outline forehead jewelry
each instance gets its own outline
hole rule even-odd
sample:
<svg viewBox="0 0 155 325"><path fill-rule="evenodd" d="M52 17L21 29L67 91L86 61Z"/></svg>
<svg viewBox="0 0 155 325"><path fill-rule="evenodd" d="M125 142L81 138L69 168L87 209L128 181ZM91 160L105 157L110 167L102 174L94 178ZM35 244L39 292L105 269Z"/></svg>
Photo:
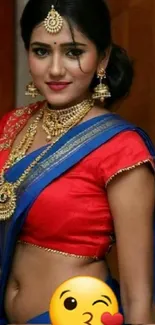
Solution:
<svg viewBox="0 0 155 325"><path fill-rule="evenodd" d="M47 32L53 34L59 33L63 26L63 19L59 13L54 8L54 4L53 6L52 4L51 9L44 21L44 26Z"/></svg>

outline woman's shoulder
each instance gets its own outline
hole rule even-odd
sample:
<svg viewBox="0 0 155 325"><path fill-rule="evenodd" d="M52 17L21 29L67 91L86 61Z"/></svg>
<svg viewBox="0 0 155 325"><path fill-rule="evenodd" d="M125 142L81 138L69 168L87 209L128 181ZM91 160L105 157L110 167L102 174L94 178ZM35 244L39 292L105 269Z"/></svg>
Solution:
<svg viewBox="0 0 155 325"><path fill-rule="evenodd" d="M43 103L44 102L37 102L27 105L28 106L23 106L16 108L5 114L4 115L0 120L0 150L6 149L10 147L10 145L12 142L12 140L15 136L21 129L34 112L40 108Z"/></svg>
<svg viewBox="0 0 155 325"><path fill-rule="evenodd" d="M10 119L15 118L19 118L26 114L29 114L30 115L44 103L40 101L35 103L30 103L29 105L25 105L24 107L24 105L13 109L5 114L4 114L0 120L0 126Z"/></svg>
<svg viewBox="0 0 155 325"><path fill-rule="evenodd" d="M148 152L148 149L143 138L142 137L138 132L137 130L124 130L113 137L107 142L104 148L104 150L108 149L109 153L113 154L123 150L126 152L128 151L129 153L135 151L135 152L141 150L147 150Z"/></svg>
<svg viewBox="0 0 155 325"><path fill-rule="evenodd" d="M138 157L143 159L143 157L147 156L151 156L149 149L141 135L135 130L125 130L112 137L105 143L100 146L94 153L102 162L103 158L104 160L108 160L112 159L114 161L120 159L122 160L120 161L127 160L129 161Z"/></svg>
<svg viewBox="0 0 155 325"><path fill-rule="evenodd" d="M101 108L99 112L99 107L95 108L98 109L98 114L94 117L99 117L103 118L104 123L108 121L107 125L109 128L111 134L111 126L114 121L114 127L115 125L115 120L116 122L116 128L117 126L117 122L122 121L126 126L126 128L121 131L119 131L116 135L115 131L114 133L110 138L110 139L103 144L99 149L99 153L100 155L102 151L104 152L107 150L110 154L114 154L121 150L125 147L129 149L130 149L130 147L136 151L136 149L142 147L140 148L146 149L146 145L144 139L141 135L139 131L137 131L141 129L137 128L133 123L133 125L124 119L119 115L115 113L105 110L102 113ZM119 126L118 124L118 128L119 130ZM104 138L104 133L103 136Z"/></svg>
<svg viewBox="0 0 155 325"><path fill-rule="evenodd" d="M149 163L153 170L155 170L155 166L154 157L152 157L149 149L141 135L135 130L131 131L125 131L121 132L113 137L107 142L103 145L102 145L96 150L95 154L98 158L99 166L98 170L104 182L107 186L112 179L119 174L124 172L129 171L143 164Z"/></svg>

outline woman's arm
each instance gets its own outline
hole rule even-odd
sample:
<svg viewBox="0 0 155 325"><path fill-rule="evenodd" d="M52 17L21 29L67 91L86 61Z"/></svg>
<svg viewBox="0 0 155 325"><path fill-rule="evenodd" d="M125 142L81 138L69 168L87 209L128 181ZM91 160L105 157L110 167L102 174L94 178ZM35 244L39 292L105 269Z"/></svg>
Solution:
<svg viewBox="0 0 155 325"><path fill-rule="evenodd" d="M125 172L118 176L108 185L107 190L110 207L113 217L116 236L120 277L121 296L125 317L125 322L132 324L145 324L152 323L152 305L153 301L152 297L153 289L153 218L155 191L154 176L146 165L142 165L129 172Z"/></svg>

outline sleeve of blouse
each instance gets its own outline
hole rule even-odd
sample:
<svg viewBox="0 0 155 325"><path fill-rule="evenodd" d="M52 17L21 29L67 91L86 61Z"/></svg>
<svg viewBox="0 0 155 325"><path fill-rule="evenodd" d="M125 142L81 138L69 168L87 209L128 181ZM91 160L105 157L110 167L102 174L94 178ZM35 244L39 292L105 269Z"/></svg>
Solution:
<svg viewBox="0 0 155 325"><path fill-rule="evenodd" d="M152 157L148 149L143 140L137 132L133 131L127 131L121 133L106 143L103 147L104 149L102 153L102 159L100 160L99 167L100 178L105 187L113 180L113 178L122 173L133 169L145 163L149 163L153 171L155 171L154 157Z"/></svg>

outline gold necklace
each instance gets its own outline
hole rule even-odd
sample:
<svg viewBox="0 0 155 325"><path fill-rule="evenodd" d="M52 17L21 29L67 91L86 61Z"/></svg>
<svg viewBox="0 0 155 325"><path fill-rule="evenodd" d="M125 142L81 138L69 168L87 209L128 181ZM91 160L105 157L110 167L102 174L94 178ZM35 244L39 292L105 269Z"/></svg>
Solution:
<svg viewBox="0 0 155 325"><path fill-rule="evenodd" d="M26 178L31 171L39 162L51 148L55 142L56 143L59 140L61 136L59 136L55 141L44 150L43 151L28 167L16 182L10 184L7 180L6 182L4 174L7 164L4 166L0 175L0 221L2 221L9 220L15 211L16 207L17 198L16 191ZM64 134L81 121L88 112L92 107L95 101L91 101L89 106L89 108L87 104L84 111L84 109L80 112L79 112L78 116L70 126L69 129L66 130Z"/></svg>
<svg viewBox="0 0 155 325"><path fill-rule="evenodd" d="M33 121L27 130L26 133L23 138L20 142L11 152L9 156L9 158L4 168L8 168L12 166L24 157L26 153L31 146L34 140L34 138L37 132L37 128L40 120L42 119L43 115L43 110L42 108L34 121Z"/></svg>
<svg viewBox="0 0 155 325"><path fill-rule="evenodd" d="M68 129L74 125L74 122L80 119L81 114L86 114L94 104L93 100L92 99L89 99L85 100L81 103L71 107L67 109L58 110L56 109L49 109L48 106L45 109L43 117L43 122L42 127L45 132L46 132L47 136L46 141L51 141L53 137L58 137L65 133Z"/></svg>

